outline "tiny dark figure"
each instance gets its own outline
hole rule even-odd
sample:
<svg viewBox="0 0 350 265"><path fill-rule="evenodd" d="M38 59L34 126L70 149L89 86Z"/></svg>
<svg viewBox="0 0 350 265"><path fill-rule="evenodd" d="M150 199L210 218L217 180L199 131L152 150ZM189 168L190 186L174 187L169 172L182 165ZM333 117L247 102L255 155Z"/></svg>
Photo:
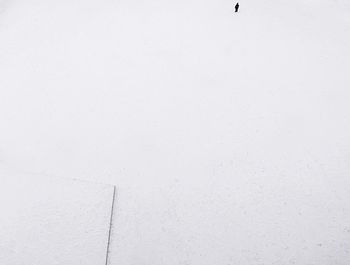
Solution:
<svg viewBox="0 0 350 265"><path fill-rule="evenodd" d="M235 12L238 12L239 8L239 3L237 2L235 6Z"/></svg>

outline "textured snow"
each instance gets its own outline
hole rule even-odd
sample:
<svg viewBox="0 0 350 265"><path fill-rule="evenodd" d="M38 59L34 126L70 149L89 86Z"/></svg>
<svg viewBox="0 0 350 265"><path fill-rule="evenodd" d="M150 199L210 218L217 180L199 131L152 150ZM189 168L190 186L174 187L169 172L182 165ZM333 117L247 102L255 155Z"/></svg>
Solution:
<svg viewBox="0 0 350 265"><path fill-rule="evenodd" d="M226 0L151 0L87 1L9 0L1 2L0 25L0 165L49 176L53 175L114 184L118 186L118 197L111 249L111 264L161 265L196 264L206 265L223 264L259 265L264 264L347 265L350 259L350 74L350 5L348 0L242 0L239 14L233 14L234 2Z"/></svg>
<svg viewBox="0 0 350 265"><path fill-rule="evenodd" d="M0 263L8 265L33 264L37 265L60 264L82 265L95 264L105 265L113 191L111 186L72 180L51 178L27 174L13 174L13 170L0 170L0 207L1 211L0 226Z"/></svg>

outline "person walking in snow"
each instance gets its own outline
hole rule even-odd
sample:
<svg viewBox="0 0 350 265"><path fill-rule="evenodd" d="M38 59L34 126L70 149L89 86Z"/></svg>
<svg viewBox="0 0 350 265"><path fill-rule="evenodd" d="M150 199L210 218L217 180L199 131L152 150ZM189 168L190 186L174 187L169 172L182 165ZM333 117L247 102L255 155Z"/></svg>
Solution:
<svg viewBox="0 0 350 265"><path fill-rule="evenodd" d="M237 2L235 6L235 12L238 12L239 7L239 3Z"/></svg>

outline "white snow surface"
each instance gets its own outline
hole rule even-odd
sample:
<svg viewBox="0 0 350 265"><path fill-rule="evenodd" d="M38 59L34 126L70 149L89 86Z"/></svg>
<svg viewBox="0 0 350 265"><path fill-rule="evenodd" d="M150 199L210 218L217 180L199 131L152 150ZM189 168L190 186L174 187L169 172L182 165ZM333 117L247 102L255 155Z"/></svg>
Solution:
<svg viewBox="0 0 350 265"><path fill-rule="evenodd" d="M347 265L350 259L350 17L350 2L346 0L243 0L239 14L233 14L234 2L227 0L117 0L61 0L2 0L0 7L0 165L37 174L116 184L118 193L111 245L110 264L164 265L221 264L260 265L264 264Z"/></svg>
<svg viewBox="0 0 350 265"><path fill-rule="evenodd" d="M24 174L13 174L13 171L1 170L0 175L0 207L1 211L0 226L0 263L5 265L20 265L29 264L33 265L64 264L78 265L105 264L110 224L111 207L113 196L113 188L110 186L80 181Z"/></svg>

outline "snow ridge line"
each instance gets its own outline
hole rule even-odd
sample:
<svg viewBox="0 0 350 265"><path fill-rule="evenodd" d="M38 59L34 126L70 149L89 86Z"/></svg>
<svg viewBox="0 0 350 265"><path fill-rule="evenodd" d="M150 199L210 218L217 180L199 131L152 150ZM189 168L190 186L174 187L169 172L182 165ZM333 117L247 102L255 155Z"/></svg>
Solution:
<svg viewBox="0 0 350 265"><path fill-rule="evenodd" d="M114 184L113 189L113 195L111 209L110 220L108 236L108 240L107 244L106 255L105 265L108 265L109 257L110 248L111 236L112 226L113 218L114 208L116 192L116 187Z"/></svg>

